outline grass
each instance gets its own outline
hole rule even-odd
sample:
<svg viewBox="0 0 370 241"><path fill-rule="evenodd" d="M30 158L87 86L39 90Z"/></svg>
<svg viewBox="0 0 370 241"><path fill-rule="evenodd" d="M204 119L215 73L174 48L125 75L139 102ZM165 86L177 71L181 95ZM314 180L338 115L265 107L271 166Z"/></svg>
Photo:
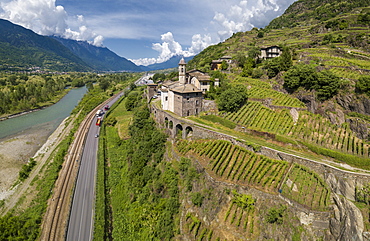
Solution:
<svg viewBox="0 0 370 241"><path fill-rule="evenodd" d="M112 112L111 116L115 118L117 121L116 127L117 127L119 135L121 139L125 139L129 138L128 128L131 123L132 119L133 113L132 111L127 111L125 107L125 103L126 99L123 99L121 103L122 104L117 105L114 112Z"/></svg>

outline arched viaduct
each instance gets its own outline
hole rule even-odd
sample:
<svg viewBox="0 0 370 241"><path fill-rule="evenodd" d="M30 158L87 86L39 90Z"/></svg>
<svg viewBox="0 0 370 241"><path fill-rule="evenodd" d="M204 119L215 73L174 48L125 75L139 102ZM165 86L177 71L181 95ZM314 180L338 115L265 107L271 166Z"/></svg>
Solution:
<svg viewBox="0 0 370 241"><path fill-rule="evenodd" d="M194 129L198 129L192 123L179 119L172 114L165 111L156 107L154 103L151 106L151 111L154 115L154 117L157 123L163 127L167 133L171 138L180 137L184 139L193 136L194 132Z"/></svg>
<svg viewBox="0 0 370 241"><path fill-rule="evenodd" d="M170 112L162 110L161 108L157 107L155 103L151 103L150 108L151 112L154 116L155 121L160 125L171 138L180 137L178 138L187 139L189 138L194 139L217 139L228 140L235 144L235 139L231 136L219 133L196 125L192 122L178 116Z"/></svg>

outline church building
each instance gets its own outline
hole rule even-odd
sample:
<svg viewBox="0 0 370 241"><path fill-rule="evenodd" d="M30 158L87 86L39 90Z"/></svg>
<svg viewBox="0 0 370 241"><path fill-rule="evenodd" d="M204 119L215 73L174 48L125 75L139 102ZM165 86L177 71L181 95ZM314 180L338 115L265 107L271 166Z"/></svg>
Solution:
<svg viewBox="0 0 370 241"><path fill-rule="evenodd" d="M210 77L206 74L202 72L197 70L186 72L186 64L184 59L182 58L179 63L179 81L174 82L172 81L168 81L162 84L162 86L160 90L161 94L161 104L163 110L168 110L178 115L183 117L193 115L198 115L202 110L203 92L208 91L210 83Z"/></svg>

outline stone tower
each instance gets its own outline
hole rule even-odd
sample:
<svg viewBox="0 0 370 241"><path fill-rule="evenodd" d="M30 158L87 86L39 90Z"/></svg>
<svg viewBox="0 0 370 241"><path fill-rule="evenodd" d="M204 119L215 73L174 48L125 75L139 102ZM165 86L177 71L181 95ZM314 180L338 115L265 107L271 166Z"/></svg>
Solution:
<svg viewBox="0 0 370 241"><path fill-rule="evenodd" d="M185 85L186 83L186 63L184 59L185 58L182 58L179 63L179 83Z"/></svg>

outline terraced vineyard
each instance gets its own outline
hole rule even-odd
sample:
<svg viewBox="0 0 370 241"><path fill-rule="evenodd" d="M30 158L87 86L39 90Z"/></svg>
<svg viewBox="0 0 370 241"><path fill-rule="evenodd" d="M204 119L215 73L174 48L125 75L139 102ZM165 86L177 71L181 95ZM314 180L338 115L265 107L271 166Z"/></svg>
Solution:
<svg viewBox="0 0 370 241"><path fill-rule="evenodd" d="M213 234L213 230L205 227L205 226L195 215L191 213L187 213L185 222L185 226L187 230L191 236L194 240L221 240L220 238Z"/></svg>
<svg viewBox="0 0 370 241"><path fill-rule="evenodd" d="M310 208L317 210L326 210L329 204L330 195L330 191L326 184L318 175L302 165L294 164L285 182L282 186L282 194L288 198L294 200L299 203L303 203Z"/></svg>
<svg viewBox="0 0 370 241"><path fill-rule="evenodd" d="M176 144L177 149L183 156L188 154L198 156L199 160L203 159L204 166L209 173L214 176L221 177L235 184L252 186L260 190L277 193L280 184L286 179L281 189L282 195L314 210L325 210L329 204L330 192L326 184L319 175L307 168L301 165L293 164L288 173L289 162L271 159L261 155L256 154L224 140L198 140L194 141L180 140ZM236 207L231 206L225 219L233 223L237 219L244 219ZM229 215L235 215L235 217L230 219ZM238 220L236 224L242 225Z"/></svg>
<svg viewBox="0 0 370 241"><path fill-rule="evenodd" d="M249 98L265 99L270 98L268 99L272 99L272 104L278 106L296 107L301 108L305 108L305 105L300 101L299 100L288 95L271 89L266 89L257 87L253 87L248 91Z"/></svg>
<svg viewBox="0 0 370 241"><path fill-rule="evenodd" d="M227 223L234 226L242 232L248 236L258 232L259 224L258 218L254 205L256 201L251 195L246 195L240 194L234 191L233 192L234 196L231 201L229 205L228 209L223 220Z"/></svg>
<svg viewBox="0 0 370 241"><path fill-rule="evenodd" d="M233 228L238 233L242 234L244 237L251 238L255 237L256 233L258 236L259 226L260 222L254 205L255 205L256 200L249 195L244 195L233 191L234 196L231 200L226 211L220 214L223 216L223 227L225 224ZM195 213L189 212L186 215L185 223L185 227L190 235L195 240L225 240L219 236L213 232L212 228L203 223L199 217L197 217Z"/></svg>
<svg viewBox="0 0 370 241"><path fill-rule="evenodd" d="M303 103L296 98L292 97L291 96L272 89L271 84L265 82L258 79L247 78L243 77L237 77L235 81L237 82L241 82L249 84L251 88L250 88L248 92L248 97L250 98L261 99L266 99L268 98L272 100L272 105L281 106L294 107L303 108L307 107Z"/></svg>
<svg viewBox="0 0 370 241"><path fill-rule="evenodd" d="M238 112L226 114L225 118L230 120L247 128L274 133L285 134L289 134L290 130L294 123L292 118L287 109L280 109L275 111L271 109L266 107L259 102L253 101L249 101L248 104L243 106Z"/></svg>
<svg viewBox="0 0 370 241"><path fill-rule="evenodd" d="M352 79L354 80L358 78L363 75L363 71L360 69L365 69L370 70L370 61L365 59L355 59L340 57L333 55L332 51L327 48L321 48L319 49L304 49L308 54L308 56L313 57L327 68L336 75L346 79ZM365 54L357 53L356 52L348 51L347 54L350 55L361 55L367 58L369 57Z"/></svg>
<svg viewBox="0 0 370 241"><path fill-rule="evenodd" d="M352 132L347 124L345 124L339 127L333 124L328 119L321 117L323 116L313 114L307 111L300 111L300 116L296 124L293 119L288 110L284 109L273 110L264 106L259 102L249 101L247 105L243 106L238 112L226 114L225 118L247 128L262 131L289 136L294 139L331 149L335 149L342 152L361 157L369 157L369 144L360 139Z"/></svg>
<svg viewBox="0 0 370 241"><path fill-rule="evenodd" d="M176 145L179 152L184 155L188 153L192 153L209 160L207 167L206 167L211 173L235 183L254 186L257 188L272 192L277 192L277 188L283 177L288 167L288 162L271 159L261 155L256 154L238 146L232 145L229 141L217 140L210 141L210 140L189 141L185 140L179 140Z"/></svg>

